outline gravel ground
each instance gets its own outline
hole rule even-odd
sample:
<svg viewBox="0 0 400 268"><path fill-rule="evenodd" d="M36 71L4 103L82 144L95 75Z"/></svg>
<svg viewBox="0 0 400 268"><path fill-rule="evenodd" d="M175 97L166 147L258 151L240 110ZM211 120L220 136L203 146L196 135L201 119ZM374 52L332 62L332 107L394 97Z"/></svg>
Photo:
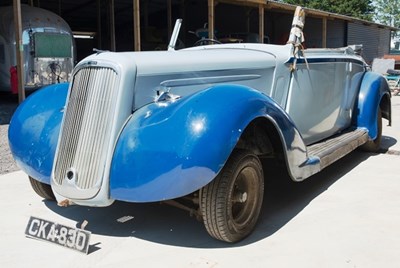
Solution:
<svg viewBox="0 0 400 268"><path fill-rule="evenodd" d="M19 170L14 161L9 148L7 135L8 131L9 122L13 113L17 107L18 103L16 96L11 96L7 94L0 93L0 175Z"/></svg>

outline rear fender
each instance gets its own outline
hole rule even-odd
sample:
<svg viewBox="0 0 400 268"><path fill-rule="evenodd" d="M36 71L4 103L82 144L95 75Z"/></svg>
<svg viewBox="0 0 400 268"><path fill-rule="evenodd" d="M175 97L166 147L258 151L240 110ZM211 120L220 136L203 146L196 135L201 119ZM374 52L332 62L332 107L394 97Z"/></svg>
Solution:
<svg viewBox="0 0 400 268"><path fill-rule="evenodd" d="M110 174L110 187L111 197L115 199L133 202L148 202L164 200L180 197L192 193L212 181L224 165L239 140L242 133L251 121L259 117L267 117L278 127L285 146L290 147L300 137L292 122L284 111L270 98L257 91L244 86L232 85L218 85L173 102L160 102L150 104L134 112L121 133L115 148ZM302 150L302 157L290 160L304 162L306 156L304 144L301 139L298 148Z"/></svg>
<svg viewBox="0 0 400 268"><path fill-rule="evenodd" d="M18 166L26 173L35 179L50 185L50 177L62 119L64 107L68 91L68 83L47 86L37 91L28 97L16 110L11 120L8 132L9 143L12 154Z"/></svg>
<svg viewBox="0 0 400 268"><path fill-rule="evenodd" d="M381 108L383 117L388 120L390 126L391 120L390 89L385 78L381 75L377 73L371 72L367 72L364 76L361 85L357 104L356 125L357 127L364 128L368 129L368 134L370 139L374 140L377 136L378 127L377 120L377 116L378 108Z"/></svg>

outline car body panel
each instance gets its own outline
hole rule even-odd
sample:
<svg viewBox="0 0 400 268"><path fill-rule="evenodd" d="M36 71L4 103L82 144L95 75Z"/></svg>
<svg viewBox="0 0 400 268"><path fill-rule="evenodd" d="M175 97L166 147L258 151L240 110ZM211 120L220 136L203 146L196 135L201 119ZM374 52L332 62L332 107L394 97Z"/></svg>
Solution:
<svg viewBox="0 0 400 268"><path fill-rule="evenodd" d="M304 139L306 144L311 144L324 139L350 126L352 117L352 114L357 92L365 69L365 62L353 55L348 53L346 49L327 50L330 52L322 53L320 49L306 50L303 57L297 60L296 69L293 74L292 83L290 87L286 110L298 127Z"/></svg>
<svg viewBox="0 0 400 268"><path fill-rule="evenodd" d="M368 129L368 133L371 140L373 140L377 137L378 133L378 127L377 118L378 108L381 108L386 115L388 114L390 116L386 116L390 123L391 113L390 105L386 107L380 107L381 100L386 96L386 97L390 98L390 90L387 83L386 79L377 73L372 72L368 72L364 75L358 96L357 105L357 113L355 118L357 127L364 127Z"/></svg>
<svg viewBox="0 0 400 268"><path fill-rule="evenodd" d="M186 195L208 184L219 172L232 152L245 129L251 121L259 117L264 117L278 125L286 133L281 133L290 155L304 144L296 144L301 138L287 115L272 99L256 90L244 86L234 85L219 85L204 90L182 99L171 102L158 102L150 104L136 111L125 126L117 142L111 167L110 182L110 189L112 198L132 202L149 202L170 199Z"/></svg>
<svg viewBox="0 0 400 268"><path fill-rule="evenodd" d="M13 115L8 132L10 148L17 165L30 176L46 184L50 184L50 177L57 145L66 98L68 91L68 84L64 83L45 87L30 95L17 109Z"/></svg>

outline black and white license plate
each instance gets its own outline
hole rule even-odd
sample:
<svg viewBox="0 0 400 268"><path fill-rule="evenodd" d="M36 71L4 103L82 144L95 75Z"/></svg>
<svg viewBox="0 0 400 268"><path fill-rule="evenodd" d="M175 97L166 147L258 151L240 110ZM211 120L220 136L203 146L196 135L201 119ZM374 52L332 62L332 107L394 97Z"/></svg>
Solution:
<svg viewBox="0 0 400 268"><path fill-rule="evenodd" d="M73 228L42 219L31 216L25 231L25 234L29 237L50 242L87 254L88 252L90 236L91 232L77 228Z"/></svg>

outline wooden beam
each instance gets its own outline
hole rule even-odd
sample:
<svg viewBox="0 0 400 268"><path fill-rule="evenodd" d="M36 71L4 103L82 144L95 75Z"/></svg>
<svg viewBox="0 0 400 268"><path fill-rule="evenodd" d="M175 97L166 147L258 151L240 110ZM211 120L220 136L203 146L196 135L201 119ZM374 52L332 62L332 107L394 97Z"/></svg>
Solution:
<svg viewBox="0 0 400 268"><path fill-rule="evenodd" d="M215 7L214 0L208 0L208 38L213 39L214 39L214 17Z"/></svg>
<svg viewBox="0 0 400 268"><path fill-rule="evenodd" d="M326 48L327 46L327 19L328 18L324 17L322 19L322 48Z"/></svg>
<svg viewBox="0 0 400 268"><path fill-rule="evenodd" d="M18 99L20 104L25 98L25 90L24 86L25 84L24 75L23 54L22 31L21 9L21 5L20 0L13 0L14 22L15 29L16 47L17 70L18 82Z"/></svg>
<svg viewBox="0 0 400 268"><path fill-rule="evenodd" d="M260 4L259 7L259 42L262 43L264 42L264 6Z"/></svg>
<svg viewBox="0 0 400 268"><path fill-rule="evenodd" d="M140 51L141 49L140 30L140 11L139 0L133 0L133 9L134 31L134 50L136 51Z"/></svg>

